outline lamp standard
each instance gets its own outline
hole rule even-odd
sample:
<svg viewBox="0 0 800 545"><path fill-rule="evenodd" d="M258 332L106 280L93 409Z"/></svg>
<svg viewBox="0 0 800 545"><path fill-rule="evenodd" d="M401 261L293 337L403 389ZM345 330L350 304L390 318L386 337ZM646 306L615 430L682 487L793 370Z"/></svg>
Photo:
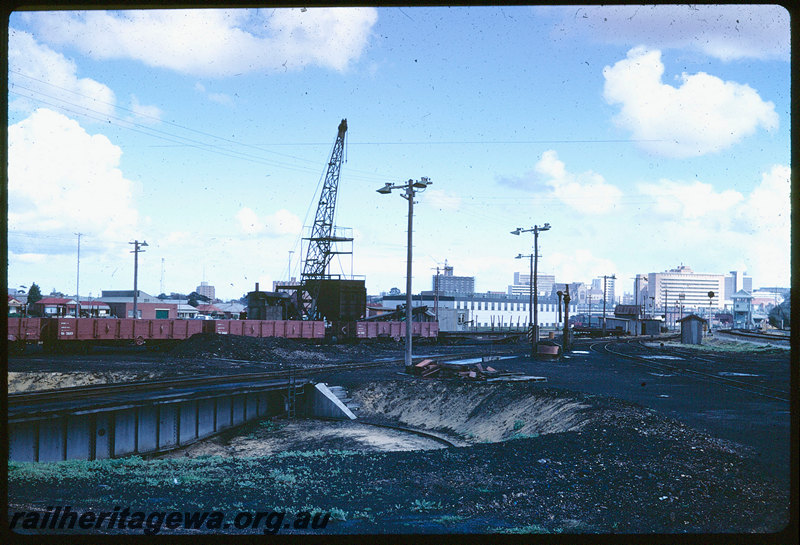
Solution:
<svg viewBox="0 0 800 545"><path fill-rule="evenodd" d="M604 281L603 286L603 322L602 327L603 337L606 333L606 300L607 296L606 289L606 285L607 279L611 278L612 279L616 279L615 275L608 276L607 274L603 276Z"/></svg>
<svg viewBox="0 0 800 545"><path fill-rule="evenodd" d="M80 303L79 288L80 266L80 240L83 233L74 233L78 236L77 255L77 265L76 288L76 318L80 318Z"/></svg>
<svg viewBox="0 0 800 545"><path fill-rule="evenodd" d="M712 333L712 300L715 295L714 291L709 291L707 295L708 295L709 299L708 325L708 331L709 337Z"/></svg>
<svg viewBox="0 0 800 545"><path fill-rule="evenodd" d="M138 291L138 253L146 251L141 249L141 247L145 247L149 245L144 241L140 243L138 240L128 243L134 245L134 250L130 252L134 254L135 258L134 269L134 282L133 305L133 318L138 319L137 305Z"/></svg>
<svg viewBox="0 0 800 545"><path fill-rule="evenodd" d="M532 232L534 235L534 250L533 254L534 258L533 279L533 288L532 286L533 298L532 304L533 308L533 321L532 358L535 358L537 353L539 332L538 315L538 287L537 283L538 265L538 236L540 231L548 231L551 227L549 223L546 223L542 226L535 225L531 228L527 229L518 228L510 233L516 235L526 232Z"/></svg>
<svg viewBox="0 0 800 545"><path fill-rule="evenodd" d="M419 181L410 180L401 184L396 184L386 183L385 186L375 191L381 194L389 194L394 189L401 189L405 192L400 195L408 201L408 221L407 244L407 267L406 290L406 328L405 351L405 364L408 369L412 364L412 234L414 197L417 191L422 192L432 183L427 177L421 177Z"/></svg>
<svg viewBox="0 0 800 545"><path fill-rule="evenodd" d="M533 266L534 254L529 254L525 255L521 254L518 254L515 259L530 258L530 264L529 287L529 313L528 326L530 329L533 323ZM533 330L531 329L531 333Z"/></svg>

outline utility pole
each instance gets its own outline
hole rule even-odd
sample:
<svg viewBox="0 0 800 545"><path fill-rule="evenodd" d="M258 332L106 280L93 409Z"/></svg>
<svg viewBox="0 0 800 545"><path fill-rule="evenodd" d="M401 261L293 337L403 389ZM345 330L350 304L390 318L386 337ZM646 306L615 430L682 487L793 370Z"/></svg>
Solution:
<svg viewBox="0 0 800 545"><path fill-rule="evenodd" d="M165 258L162 257L161 262L161 268L160 289L160 293L164 293L164 272Z"/></svg>
<svg viewBox="0 0 800 545"><path fill-rule="evenodd" d="M542 226L535 225L529 229L518 228L510 233L514 235L519 235L524 232L532 232L534 235L534 250L533 254L534 264L532 273L533 281L533 299L532 303L533 307L533 329L532 352L532 358L537 357L539 331L538 314L538 286L537 282L538 270L538 236L540 231L548 231L551 227L549 223L546 223Z"/></svg>
<svg viewBox="0 0 800 545"><path fill-rule="evenodd" d="M144 241L140 243L138 240L128 243L134 245L134 250L129 253L134 253L135 258L134 265L134 282L133 305L133 318L138 319L138 308L137 304L138 294L138 253L146 251L141 249L141 247L145 247L149 245Z"/></svg>
<svg viewBox="0 0 800 545"><path fill-rule="evenodd" d="M79 288L80 266L80 240L83 233L73 233L78 236L77 257L77 268L76 291L76 318L80 318L80 303Z"/></svg>
<svg viewBox="0 0 800 545"><path fill-rule="evenodd" d="M439 268L437 265L436 269L436 273L434 289L434 313L436 318L437 324L439 321L438 311L439 293Z"/></svg>
<svg viewBox="0 0 800 545"><path fill-rule="evenodd" d="M562 346L562 355L570 350L570 340L569 317L569 304L571 300L569 289L569 285L567 282L566 286L566 290L563 295L564 307L564 324Z"/></svg>
<svg viewBox="0 0 800 545"><path fill-rule="evenodd" d="M607 279L611 278L612 279L616 279L615 275L607 276L609 275L604 275L603 278L604 282L603 283L603 322L602 327L603 337L606 333L606 300L607 296L606 291Z"/></svg>
<svg viewBox="0 0 800 545"><path fill-rule="evenodd" d="M528 327L532 328L533 322L533 266L534 254L525 255L521 254L518 254L515 259L530 258L530 264L529 287L529 312ZM531 328L531 333L533 330Z"/></svg>
<svg viewBox="0 0 800 545"><path fill-rule="evenodd" d="M406 313L405 365L407 369L411 367L412 363L412 244L413 210L414 198L417 192L424 191L432 182L426 177L421 177L419 181L409 179L407 183L397 184L386 183L385 186L375 191L381 194L389 194L394 189L401 189L405 191L400 195L408 201L408 221L407 244Z"/></svg>

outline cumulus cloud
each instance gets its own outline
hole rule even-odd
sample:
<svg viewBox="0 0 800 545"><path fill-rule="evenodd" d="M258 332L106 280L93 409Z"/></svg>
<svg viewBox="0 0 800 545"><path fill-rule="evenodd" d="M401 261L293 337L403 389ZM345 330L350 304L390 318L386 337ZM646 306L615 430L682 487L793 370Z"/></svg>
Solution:
<svg viewBox="0 0 800 545"><path fill-rule="evenodd" d="M642 233L652 231L648 238L659 239L659 252L677 256L696 253L702 261L690 264L697 270L715 271L721 264L728 263L731 271L734 267L746 269L760 285L785 285L790 279L789 257L790 243L790 167L783 165L775 165L765 172L749 193L727 190L718 191L710 184L697 181L689 182L661 180L656 184L638 184L638 191L653 198L651 205L642 211L638 228Z"/></svg>
<svg viewBox="0 0 800 545"><path fill-rule="evenodd" d="M661 180L656 184L639 184L638 188L640 192L654 199L653 209L658 215L686 219L695 219L721 212L725 213L744 199L742 194L734 190L725 190L721 192L717 192L712 185L698 181L690 183L684 183L667 180Z"/></svg>
<svg viewBox="0 0 800 545"><path fill-rule="evenodd" d="M301 232L302 227L302 223L298 217L289 211L284 209L280 209L273 214L263 218L259 217L257 213L248 207L243 207L236 213L236 219L240 229L243 233L252 235L263 234L270 236L295 235Z"/></svg>
<svg viewBox="0 0 800 545"><path fill-rule="evenodd" d="M535 171L543 183L551 189L555 197L579 212L590 214L600 214L609 212L617 205L622 195L620 189L613 185L606 182L600 174L590 171L576 174L568 171L564 163L558 159L557 152L548 149L542 156L535 166Z"/></svg>
<svg viewBox="0 0 800 545"><path fill-rule="evenodd" d="M110 115L114 112L115 95L109 87L89 78L78 78L77 67L73 61L45 46L38 43L31 34L9 27L9 48L8 52L9 88L11 95L10 109L24 111L33 109L32 105L40 99L70 107L85 108L102 115ZM27 98L32 96L33 102Z"/></svg>
<svg viewBox="0 0 800 545"><path fill-rule="evenodd" d="M559 8L563 13L563 21L556 29L561 35L565 32L590 36L599 41L621 45L642 44L661 49L676 48L695 50L724 61L753 58L789 60L790 48L790 18L787 10L779 5L683 5L655 5L583 6L573 9Z"/></svg>
<svg viewBox="0 0 800 545"><path fill-rule="evenodd" d="M675 87L661 82L664 70L660 51L637 47L628 52L627 58L604 68L604 97L609 104L621 106L614 120L619 126L632 132L634 137L644 149L656 154L676 158L694 157L723 150L752 134L760 127L771 131L778 126L778 117L773 103L763 101L757 92L747 85L723 80L702 72L692 75L682 74L680 87Z"/></svg>
<svg viewBox="0 0 800 545"><path fill-rule="evenodd" d="M162 113L161 109L153 105L145 105L141 104L135 95L131 95L131 105L130 109L133 114L136 121L143 121L147 123L157 123L160 121Z"/></svg>
<svg viewBox="0 0 800 545"><path fill-rule="evenodd" d="M25 14L26 18L49 43L56 45L71 45L94 59L131 58L152 66L205 77L223 77L245 72L297 70L307 66L319 66L341 71L358 58L366 46L371 30L377 19L377 11L373 8L306 8L302 9L250 10L155 10L112 12L54 12Z"/></svg>
<svg viewBox="0 0 800 545"><path fill-rule="evenodd" d="M94 240L123 241L138 222L138 215L133 202L131 182L125 178L119 167L122 150L102 134L90 134L76 121L54 111L41 108L28 117L8 128L8 234L18 230L41 235L80 232L91 234ZM51 246L46 251L56 253L64 251L58 246Z"/></svg>

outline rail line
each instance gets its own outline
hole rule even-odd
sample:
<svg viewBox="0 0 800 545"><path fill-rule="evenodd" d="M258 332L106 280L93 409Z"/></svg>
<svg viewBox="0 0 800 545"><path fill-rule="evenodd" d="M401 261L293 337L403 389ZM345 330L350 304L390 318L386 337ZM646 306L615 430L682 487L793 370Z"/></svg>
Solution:
<svg viewBox="0 0 800 545"><path fill-rule="evenodd" d="M8 394L9 407L25 404L41 404L57 401L65 401L87 399L97 396L105 396L139 391L162 390L173 388L203 387L218 384L252 382L261 382L269 380L345 371L394 365L404 365L404 359L392 359L375 361L323 365L311 367L286 369L256 373L242 373L196 377L181 377L143 381L133 381L121 383L85 385L65 388L12 393ZM458 353L458 357L477 357L486 353ZM422 356L416 356L415 360L422 359ZM248 362L256 364L260 362Z"/></svg>
<svg viewBox="0 0 800 545"><path fill-rule="evenodd" d="M642 356L624 353L610 349L609 346L616 344L629 344L630 341L609 342L604 341L591 344L590 348L599 353L606 353L626 358L630 360L637 365L660 371L670 371L683 376L720 384L725 386L752 394L784 402L789 402L789 392L771 387L750 384L734 379L723 377L684 367L662 363L656 363ZM699 359L681 353L681 358L688 358ZM770 392L780 394L787 397L779 397L765 392ZM598 345L603 345L599 350Z"/></svg>

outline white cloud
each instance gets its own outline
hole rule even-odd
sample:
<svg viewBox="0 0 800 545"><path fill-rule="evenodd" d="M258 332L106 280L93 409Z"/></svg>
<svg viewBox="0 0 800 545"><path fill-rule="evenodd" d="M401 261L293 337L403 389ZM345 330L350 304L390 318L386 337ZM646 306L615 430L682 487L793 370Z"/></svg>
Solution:
<svg viewBox="0 0 800 545"><path fill-rule="evenodd" d="M302 228L302 223L297 216L285 209L281 209L263 219L259 217L257 213L248 207L243 207L236 213L236 219L240 229L243 233L255 235L264 233L269 236L295 235L301 232Z"/></svg>
<svg viewBox="0 0 800 545"><path fill-rule="evenodd" d="M142 105L135 95L131 95L131 106L130 108L137 121L149 123L157 123L160 121L162 113L161 109L153 105Z"/></svg>
<svg viewBox="0 0 800 545"><path fill-rule="evenodd" d="M747 270L758 286L771 285L788 285L790 277L790 167L783 165L776 165L762 175L760 181L747 195L731 190L716 191L712 185L695 181L691 183L663 180L656 184L639 184L638 188L641 193L654 197L652 204L640 212L637 230L643 238L658 242L658 252L680 259L687 255L696 255L695 262L687 264L697 271L722 272L739 268Z"/></svg>
<svg viewBox="0 0 800 545"><path fill-rule="evenodd" d="M557 31L563 35L564 31L590 35L603 42L625 45L642 44L661 49L676 48L697 50L705 54L725 61L748 58L789 60L790 48L790 19L788 11L780 5L701 5L671 5L583 6L571 9L564 9L564 18Z"/></svg>
<svg viewBox="0 0 800 545"><path fill-rule="evenodd" d="M752 134L760 127L771 130L778 126L778 117L773 103L763 101L755 90L747 85L726 81L702 72L692 75L682 74L680 87L675 87L661 82L664 70L660 51L637 47L628 52L627 58L618 62L612 67L606 66L603 71L605 80L604 97L609 104L619 104L622 108L614 120L619 126L631 131L641 147L655 154L679 158L698 156L722 150Z"/></svg>
<svg viewBox="0 0 800 545"><path fill-rule="evenodd" d="M341 71L360 56L366 46L371 30L377 19L377 11L373 8L313 8L309 9L245 10L156 10L115 12L55 12L26 14L26 18L49 43L56 45L71 45L94 59L132 58L151 66L160 67L184 73L212 77L223 77L245 72L297 70L307 66L319 66Z"/></svg>
<svg viewBox="0 0 800 545"><path fill-rule="evenodd" d="M554 274L559 282L574 281L568 279L586 279L584 281L606 275L619 274L618 266L612 260L595 256L591 250L584 248L571 248L568 254L555 250L548 253L546 268Z"/></svg>
<svg viewBox="0 0 800 545"><path fill-rule="evenodd" d="M101 134L90 135L77 121L47 109L38 109L29 117L8 128L8 227L10 232L17 230L29 232L59 234L81 232L91 235L94 240L119 241L127 238L139 219L132 199L132 183L124 177L119 165L122 150ZM62 251L54 247L53 253Z"/></svg>
<svg viewBox="0 0 800 545"><path fill-rule="evenodd" d="M79 111L83 108L90 110L90 115L113 115L115 100L115 95L109 87L89 78L78 78L77 67L73 61L43 45L39 44L29 33L9 28L9 48L8 52L9 88L13 101L8 105L12 110L27 111L34 109L32 105L42 100L52 102L59 107L64 107ZM20 97L32 97L33 102L27 98Z"/></svg>
<svg viewBox="0 0 800 545"><path fill-rule="evenodd" d="M437 209L440 211L458 211L461 206L462 201L460 197L449 193L443 190L428 189L425 191L424 200L428 206L433 209Z"/></svg>
<svg viewBox="0 0 800 545"><path fill-rule="evenodd" d="M560 200L569 206L580 212L590 214L599 214L609 212L619 203L622 193L617 187L606 182L601 175L591 171L575 174L567 171L564 163L558 159L557 152L548 149L542 156L535 166L535 171L543 182L552 189L553 194Z"/></svg>
<svg viewBox="0 0 800 545"><path fill-rule="evenodd" d="M654 211L663 216L678 217L682 219L696 219L716 213L728 213L732 207L743 200L742 194L734 190L725 190L721 192L716 192L711 184L704 183L697 181L688 184L664 179L654 184L639 184L638 188L640 192L655 199Z"/></svg>

